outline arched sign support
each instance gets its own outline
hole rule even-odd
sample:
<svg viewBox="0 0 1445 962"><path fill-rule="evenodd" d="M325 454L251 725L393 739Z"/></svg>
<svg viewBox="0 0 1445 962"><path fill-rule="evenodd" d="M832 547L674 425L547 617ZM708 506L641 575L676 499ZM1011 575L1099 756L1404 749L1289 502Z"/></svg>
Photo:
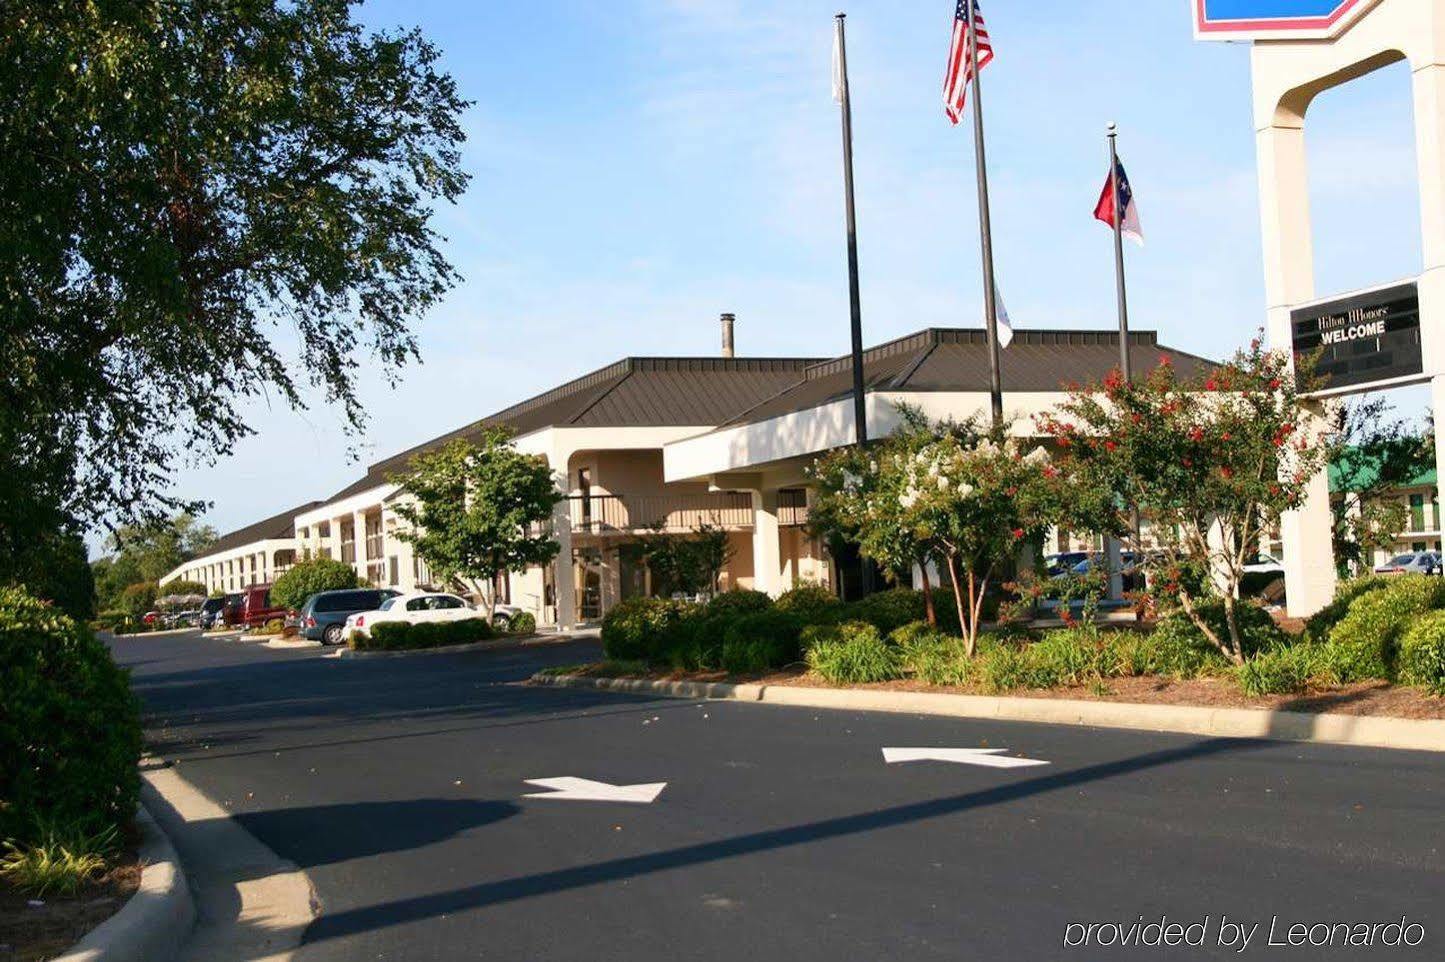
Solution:
<svg viewBox="0 0 1445 962"><path fill-rule="evenodd" d="M1267 304L1267 330L1272 348L1297 347L1302 309L1316 299L1304 124L1310 103L1319 94L1395 62L1407 61L1411 70L1418 164L1423 271L1418 280L1418 310L1414 312L1419 359L1403 364L1385 355L1390 345L1369 337L1374 328L1350 322L1350 311L1363 310L1372 322L1379 308L1365 300L1341 301L1335 323L1349 325L1333 338L1364 331L1365 339L1350 348L1366 370L1372 364L1390 376L1342 378L1349 386L1329 393L1354 393L1403 384L1429 382L1436 418L1438 478L1445 479L1445 446L1439 434L1445 425L1445 0L1190 0L1200 39L1250 39ZM1294 616L1309 615L1331 601L1335 579L1327 476L1323 471L1311 483L1306 504L1282 520L1288 607ZM1307 28L1297 14L1307 6L1315 19ZM1392 286L1390 297L1404 296Z"/></svg>

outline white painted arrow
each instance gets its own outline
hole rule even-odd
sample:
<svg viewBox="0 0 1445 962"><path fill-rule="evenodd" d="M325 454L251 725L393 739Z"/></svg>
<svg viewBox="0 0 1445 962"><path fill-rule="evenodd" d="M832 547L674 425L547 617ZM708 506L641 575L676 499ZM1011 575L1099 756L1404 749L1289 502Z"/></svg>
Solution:
<svg viewBox="0 0 1445 962"><path fill-rule="evenodd" d="M666 782L629 785L616 785L575 777L559 777L526 780L527 784L539 786L553 791L529 794L523 797L545 799L591 801L604 801L647 804L656 800L666 786Z"/></svg>
<svg viewBox="0 0 1445 962"><path fill-rule="evenodd" d="M882 749L886 764L890 764L917 761L936 761L999 768L1014 768L1047 765L1047 761L1002 755L1007 750L1002 748L980 749L936 748L886 748Z"/></svg>

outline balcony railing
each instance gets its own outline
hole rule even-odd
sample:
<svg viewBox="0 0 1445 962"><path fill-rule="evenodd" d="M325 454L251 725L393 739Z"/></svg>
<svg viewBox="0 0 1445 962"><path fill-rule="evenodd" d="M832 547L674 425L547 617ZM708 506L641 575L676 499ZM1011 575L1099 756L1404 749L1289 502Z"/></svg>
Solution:
<svg viewBox="0 0 1445 962"><path fill-rule="evenodd" d="M657 531L675 533L691 531L705 525L723 528L751 527L753 520L751 497L745 492L671 495L606 495L572 496L566 499L573 530L584 533L635 532Z"/></svg>
<svg viewBox="0 0 1445 962"><path fill-rule="evenodd" d="M782 489L779 494L779 524L783 526L799 526L805 524L809 515L806 491L802 489Z"/></svg>

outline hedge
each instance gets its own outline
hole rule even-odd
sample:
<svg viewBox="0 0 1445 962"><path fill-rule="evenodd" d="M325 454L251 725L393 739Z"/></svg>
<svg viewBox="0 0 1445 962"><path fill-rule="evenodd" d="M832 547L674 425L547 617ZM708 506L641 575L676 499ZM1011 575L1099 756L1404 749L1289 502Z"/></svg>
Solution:
<svg viewBox="0 0 1445 962"><path fill-rule="evenodd" d="M1393 677L1400 636L1418 617L1445 604L1445 579L1422 575L1408 575L1394 577L1384 588L1357 595L1349 605L1347 613L1330 631L1323 661L1332 680L1345 683L1367 679Z"/></svg>
<svg viewBox="0 0 1445 962"><path fill-rule="evenodd" d="M19 589L0 589L0 748L0 839L12 839L22 844L37 841L43 827L60 828L71 835L94 835L128 822L134 816L139 790L138 764L142 745L138 706L130 690L127 673L115 664L108 650L89 629Z"/></svg>
<svg viewBox="0 0 1445 962"><path fill-rule="evenodd" d="M1331 603L1307 619L1303 635L1307 640L1319 643L1327 643L1331 631L1338 622L1344 618L1353 602L1363 595L1387 588L1393 579L1387 576L1372 575L1341 581L1337 584L1334 597Z"/></svg>
<svg viewBox="0 0 1445 962"><path fill-rule="evenodd" d="M604 652L609 660L631 660L664 661L669 650L681 640L679 630L684 619L694 615L700 610L698 605L665 599L645 598L632 598L618 603L604 617L601 634Z"/></svg>
<svg viewBox="0 0 1445 962"><path fill-rule="evenodd" d="M347 642L354 650L414 650L472 643L495 638L495 629L483 618L470 618L455 621L413 623L396 621L384 621L376 623L371 627L369 636L357 631L351 632Z"/></svg>
<svg viewBox="0 0 1445 962"><path fill-rule="evenodd" d="M1445 696L1445 611L1435 610L1418 617L1400 638L1398 663L1399 679L1403 684L1425 687L1431 694Z"/></svg>

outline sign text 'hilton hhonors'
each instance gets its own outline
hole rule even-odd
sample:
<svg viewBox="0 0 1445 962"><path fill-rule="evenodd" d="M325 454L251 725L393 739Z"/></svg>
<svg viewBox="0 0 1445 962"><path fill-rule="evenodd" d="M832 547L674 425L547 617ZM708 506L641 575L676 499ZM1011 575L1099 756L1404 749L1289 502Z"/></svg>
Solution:
<svg viewBox="0 0 1445 962"><path fill-rule="evenodd" d="M1347 388L1365 389L1372 385L1421 375L1423 371L1418 290L1414 281L1294 309L1291 314L1294 352L1298 358L1318 353L1316 372L1321 381L1321 390L1332 391Z"/></svg>

